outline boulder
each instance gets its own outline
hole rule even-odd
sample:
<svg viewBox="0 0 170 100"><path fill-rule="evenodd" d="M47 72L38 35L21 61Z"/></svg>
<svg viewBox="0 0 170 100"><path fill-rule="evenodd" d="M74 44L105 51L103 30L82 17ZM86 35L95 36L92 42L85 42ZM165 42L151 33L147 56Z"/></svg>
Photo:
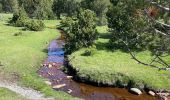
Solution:
<svg viewBox="0 0 170 100"><path fill-rule="evenodd" d="M61 84L53 86L54 89L58 89L66 86L66 84Z"/></svg>
<svg viewBox="0 0 170 100"><path fill-rule="evenodd" d="M141 90L140 90L137 88L132 88L131 87L130 92L134 93L138 95L142 94Z"/></svg>
<svg viewBox="0 0 170 100"><path fill-rule="evenodd" d="M153 91L149 91L148 94L152 96L155 96L155 93Z"/></svg>

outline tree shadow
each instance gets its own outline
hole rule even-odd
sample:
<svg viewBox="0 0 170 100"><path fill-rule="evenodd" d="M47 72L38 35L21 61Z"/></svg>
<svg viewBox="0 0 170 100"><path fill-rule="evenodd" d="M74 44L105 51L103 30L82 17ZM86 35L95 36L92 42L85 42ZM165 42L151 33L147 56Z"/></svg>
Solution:
<svg viewBox="0 0 170 100"><path fill-rule="evenodd" d="M101 33L99 34L99 38L106 39L110 39L112 37L111 33L107 32L109 33Z"/></svg>
<svg viewBox="0 0 170 100"><path fill-rule="evenodd" d="M99 42L101 41L95 43L95 45L97 50L111 50L110 47L110 43L108 42Z"/></svg>

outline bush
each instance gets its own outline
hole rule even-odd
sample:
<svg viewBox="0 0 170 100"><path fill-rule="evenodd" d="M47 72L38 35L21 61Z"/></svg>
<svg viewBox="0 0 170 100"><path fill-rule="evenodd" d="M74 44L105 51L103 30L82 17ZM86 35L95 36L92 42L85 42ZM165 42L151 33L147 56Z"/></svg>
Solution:
<svg viewBox="0 0 170 100"><path fill-rule="evenodd" d="M66 33L66 41L65 50L67 54L69 54L81 48L86 47L92 46L94 42L97 37L98 33L97 35L96 24L96 18L97 20L95 13L93 11L89 10L80 10L77 15L76 18L67 18L61 22L61 26L64 30Z"/></svg>
<svg viewBox="0 0 170 100"><path fill-rule="evenodd" d="M24 8L22 7L21 7L18 12L14 13L12 19L8 22L11 24L18 27L24 27L26 24L28 20L28 16L27 13L26 13Z"/></svg>
<svg viewBox="0 0 170 100"><path fill-rule="evenodd" d="M44 23L40 20L29 20L31 21L27 22L26 27L25 25L26 29L33 31L42 31L45 27Z"/></svg>

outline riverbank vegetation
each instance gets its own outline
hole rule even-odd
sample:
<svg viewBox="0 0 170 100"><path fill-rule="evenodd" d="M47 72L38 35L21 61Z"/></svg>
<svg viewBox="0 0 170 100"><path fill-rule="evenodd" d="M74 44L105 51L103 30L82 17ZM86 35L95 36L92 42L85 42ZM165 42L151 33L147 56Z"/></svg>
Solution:
<svg viewBox="0 0 170 100"><path fill-rule="evenodd" d="M120 87L137 87L143 90L147 88L155 90L170 90L170 81L169 77L170 75L169 71L162 70L160 71L157 69L152 68L138 63L134 60L132 59L130 54L126 52L119 49L117 50L110 50L109 47L109 40L108 38L110 34L107 30L106 32L107 27L98 27L98 30L100 34L99 36L100 38L99 39L95 41L95 47L97 48L91 49L86 48L80 49L81 50L75 52L69 56L70 62L71 65L75 72L76 77L79 81L86 82L93 82L99 85L106 85ZM140 51L136 53L137 58L142 61L148 63L150 62L152 57L150 51ZM92 52L93 52L93 55L89 56L84 56L84 55L87 51ZM170 60L170 57L167 57L166 60Z"/></svg>

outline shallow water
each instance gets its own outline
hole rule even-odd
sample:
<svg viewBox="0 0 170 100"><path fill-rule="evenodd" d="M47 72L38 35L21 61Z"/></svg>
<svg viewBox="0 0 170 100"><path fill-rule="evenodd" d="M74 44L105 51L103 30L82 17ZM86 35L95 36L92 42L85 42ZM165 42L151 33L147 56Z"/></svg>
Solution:
<svg viewBox="0 0 170 100"><path fill-rule="evenodd" d="M68 79L66 74L62 71L60 67L63 65L64 61L64 53L63 49L64 41L60 38L56 40L53 40L50 44L48 48L48 57L44 62L44 66L37 72L43 77L49 79L50 83L51 81L51 86L53 87L57 85L65 84L65 86L56 90L68 92L70 92L71 95L78 97L83 98L86 100L155 100L157 99L149 95L145 94L140 95L140 96L129 93L128 90L119 88L105 87L97 87L90 85L88 85L83 83L79 83L71 79ZM54 65L49 67L48 64Z"/></svg>

